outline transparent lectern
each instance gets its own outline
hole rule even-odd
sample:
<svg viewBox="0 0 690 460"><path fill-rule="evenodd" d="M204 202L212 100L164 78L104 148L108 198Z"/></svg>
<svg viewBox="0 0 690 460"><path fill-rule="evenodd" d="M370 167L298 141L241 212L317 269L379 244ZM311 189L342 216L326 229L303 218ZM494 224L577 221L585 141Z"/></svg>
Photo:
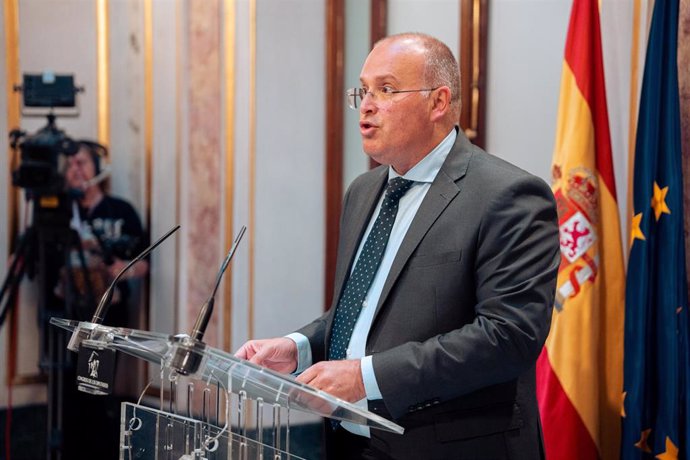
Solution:
<svg viewBox="0 0 690 460"><path fill-rule="evenodd" d="M110 327L92 323L53 318L50 323L73 333L68 348L76 351L81 343L95 349L120 351L160 366L161 397L159 410L123 402L121 416L120 459L173 459L177 460L226 459L292 459L300 457L290 454L290 410L296 410L401 434L404 428L388 420L324 392L296 381L290 377L239 359L228 353L191 340L187 335L172 335L131 329ZM192 363L192 372L180 372L181 357ZM186 410L181 414L178 395L182 391L186 396ZM191 407L199 406L200 414L195 414ZM163 395L163 389L169 392L165 401ZM212 392L215 392L215 414L213 401Z"/></svg>

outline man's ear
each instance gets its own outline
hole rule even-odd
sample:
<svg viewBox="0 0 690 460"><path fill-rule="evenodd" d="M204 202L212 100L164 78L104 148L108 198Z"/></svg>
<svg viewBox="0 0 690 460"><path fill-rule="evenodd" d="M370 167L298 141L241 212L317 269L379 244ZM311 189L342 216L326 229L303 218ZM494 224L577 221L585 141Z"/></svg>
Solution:
<svg viewBox="0 0 690 460"><path fill-rule="evenodd" d="M430 96L432 105L431 114L431 120L435 122L445 117L451 109L451 90L446 86L442 86L431 92Z"/></svg>

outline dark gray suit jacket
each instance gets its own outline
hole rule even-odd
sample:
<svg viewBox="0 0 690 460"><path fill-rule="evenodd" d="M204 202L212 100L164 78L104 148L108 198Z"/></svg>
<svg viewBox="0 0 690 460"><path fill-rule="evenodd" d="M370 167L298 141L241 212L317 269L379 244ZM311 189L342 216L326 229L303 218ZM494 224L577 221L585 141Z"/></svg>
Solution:
<svg viewBox="0 0 690 460"><path fill-rule="evenodd" d="M392 419L407 429L403 436L372 430L372 444L400 458L539 458L542 454L540 425L535 393L535 363L548 333L560 255L556 206L550 189L543 181L471 144L460 130L454 146L423 201L399 249L383 289L366 344L366 355L373 355L373 367L383 400L369 402L370 410ZM362 237L387 181L387 167L379 167L358 177L346 193L341 221L333 306L322 317L300 330L310 341L314 362L325 359L334 311Z"/></svg>

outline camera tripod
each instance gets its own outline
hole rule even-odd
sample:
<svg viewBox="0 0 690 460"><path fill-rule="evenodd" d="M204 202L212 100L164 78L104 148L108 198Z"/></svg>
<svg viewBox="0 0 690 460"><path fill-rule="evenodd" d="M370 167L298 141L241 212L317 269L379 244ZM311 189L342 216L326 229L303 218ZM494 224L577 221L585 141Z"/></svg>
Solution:
<svg viewBox="0 0 690 460"><path fill-rule="evenodd" d="M68 318L75 317L75 284L72 269L72 251L76 249L84 278L88 303L95 305L94 291L87 274L87 266L79 234L69 226L70 213L65 210L70 208L71 200L66 199L62 206L46 209L41 207L40 197L35 197L33 221L20 237L11 258L9 270L0 290L0 329L9 315L17 306L17 297L20 284L25 275L36 280L38 291L37 307L39 336L39 368L47 377L47 430L46 459L61 459L64 445L63 426L65 403L65 385L76 384L65 380L75 364L73 356L67 352L66 345L68 338L65 333L49 324L50 317L58 315ZM65 267L64 299L58 299L52 291L57 283L60 267Z"/></svg>

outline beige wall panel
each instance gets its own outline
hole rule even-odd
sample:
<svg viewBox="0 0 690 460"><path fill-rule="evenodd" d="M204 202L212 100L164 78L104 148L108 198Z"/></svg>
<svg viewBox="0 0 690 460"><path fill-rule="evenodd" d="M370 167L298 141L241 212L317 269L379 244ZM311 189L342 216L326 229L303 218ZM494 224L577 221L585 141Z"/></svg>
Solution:
<svg viewBox="0 0 690 460"><path fill-rule="evenodd" d="M71 137L77 138L84 137L95 138L97 130L96 91L96 49L95 2L80 0L19 0L19 20L20 68L23 73L34 73L48 70L58 73L74 74L77 85L84 86L85 92L77 96L81 114L74 118L58 118L57 125ZM22 128L31 133L46 124L45 118L24 118Z"/></svg>
<svg viewBox="0 0 690 460"><path fill-rule="evenodd" d="M388 0L388 34L407 32L420 32L430 34L445 42L457 58L459 54L460 18L460 0L428 0L424 1L412 0Z"/></svg>
<svg viewBox="0 0 690 460"><path fill-rule="evenodd" d="M325 72L325 1L291 0L280 3L260 0L257 5L257 67L256 96L257 100L256 187L256 280L255 291L256 295L254 332L256 337L274 336L289 333L320 315L324 308L323 286L324 282L325 214L324 194L325 186Z"/></svg>
<svg viewBox="0 0 690 460"><path fill-rule="evenodd" d="M179 129L183 99L178 91L184 79L181 57L182 30L181 1L175 0L153 1L153 118L152 122L153 136L151 226L151 239L154 240L178 223L186 227L186 222L180 222L178 201L180 144ZM177 295L178 291L178 246L182 239L183 228L153 252L151 260L150 319L150 330L169 333L182 332L176 328Z"/></svg>
<svg viewBox="0 0 690 460"><path fill-rule="evenodd" d="M146 208L145 169L145 99L144 72L145 68L144 53L144 21L143 0L120 0L107 2L109 22L110 130L110 153L112 164L112 193L129 201L138 210L141 220L145 220L144 213Z"/></svg>
<svg viewBox="0 0 690 460"><path fill-rule="evenodd" d="M550 166L555 136L556 122L563 55L571 2L556 2L543 0L524 2L508 0L497 0L489 5L486 96L487 128L486 148L488 152L511 162L544 179L547 183L551 182Z"/></svg>
<svg viewBox="0 0 690 460"><path fill-rule="evenodd" d="M250 182L254 179L250 178L250 157L249 140L250 128L249 110L250 100L254 95L250 93L250 40L249 31L250 27L249 0L236 0L235 71L235 95L234 178L234 189L233 218L236 228L249 224L249 198ZM233 315L231 324L232 350L236 350L249 336L249 255L249 234L247 234L234 257L231 274L233 288L232 293ZM252 228L248 228L248 232L256 231Z"/></svg>
<svg viewBox="0 0 690 460"><path fill-rule="evenodd" d="M324 211L323 207L325 128L324 124L325 58L324 40L325 2L291 0L280 4L264 1L257 2L256 19L256 55L251 55L250 30L250 1L238 0L236 4L235 141L234 202L233 206L235 227L248 224L252 204L256 222L251 231L255 239L253 254L245 240L236 255L233 265L233 296L232 349L236 349L251 335L257 338L289 333L317 316L323 309L323 291ZM254 304L250 306L250 258L254 258ZM256 62L256 91L251 93L250 70L252 59ZM256 149L252 152L250 136L253 122L256 130ZM250 119L251 98L256 98L256 119ZM250 307L255 309L252 322L249 313ZM251 161L257 167L252 176ZM250 195L253 186L255 191L253 201Z"/></svg>

